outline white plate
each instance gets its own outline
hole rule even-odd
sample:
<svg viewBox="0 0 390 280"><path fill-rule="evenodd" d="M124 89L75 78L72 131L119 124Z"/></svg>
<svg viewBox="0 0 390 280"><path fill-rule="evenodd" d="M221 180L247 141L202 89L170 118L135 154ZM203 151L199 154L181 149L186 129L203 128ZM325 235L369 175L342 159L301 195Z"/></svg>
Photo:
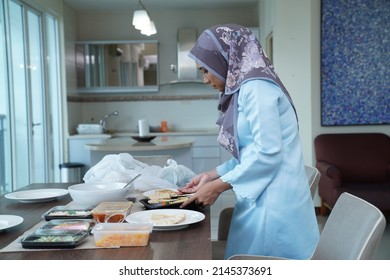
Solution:
<svg viewBox="0 0 390 280"><path fill-rule="evenodd" d="M52 188L54 189L41 189L22 191L15 192L6 194L5 197L9 199L16 200L20 202L30 203L43 202L54 200L60 197L64 196L68 194L68 190L64 189L58 189Z"/></svg>
<svg viewBox="0 0 390 280"><path fill-rule="evenodd" d="M0 215L0 231L11 228L18 225L23 222L23 218L19 216L13 215Z"/></svg>
<svg viewBox="0 0 390 280"><path fill-rule="evenodd" d="M133 213L126 217L126 221L130 223L139 222L151 222L151 217L152 213L175 215L180 213L184 213L186 217L183 222L177 224L169 225L153 226L153 230L175 230L187 227L188 225L202 221L205 217L204 214L196 211L183 209L158 209L154 210L149 210L137 212Z"/></svg>
<svg viewBox="0 0 390 280"><path fill-rule="evenodd" d="M147 197L148 197L155 194L156 191L163 190L161 189L157 189L153 190L147 191L142 194ZM177 189L168 189L166 190L170 190L174 192L177 192Z"/></svg>

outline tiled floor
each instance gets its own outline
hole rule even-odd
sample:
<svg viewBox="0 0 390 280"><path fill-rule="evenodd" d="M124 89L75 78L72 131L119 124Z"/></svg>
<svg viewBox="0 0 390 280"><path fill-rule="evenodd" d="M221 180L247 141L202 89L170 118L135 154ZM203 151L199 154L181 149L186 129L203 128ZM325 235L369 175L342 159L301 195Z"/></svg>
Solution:
<svg viewBox="0 0 390 280"><path fill-rule="evenodd" d="M378 260L390 260L390 216L386 217L386 218L388 222L380 244L375 256L373 259ZM224 251L224 246L225 246L224 242L213 242L213 259L223 259ZM325 216L317 216L320 231L321 231L326 221L327 217Z"/></svg>

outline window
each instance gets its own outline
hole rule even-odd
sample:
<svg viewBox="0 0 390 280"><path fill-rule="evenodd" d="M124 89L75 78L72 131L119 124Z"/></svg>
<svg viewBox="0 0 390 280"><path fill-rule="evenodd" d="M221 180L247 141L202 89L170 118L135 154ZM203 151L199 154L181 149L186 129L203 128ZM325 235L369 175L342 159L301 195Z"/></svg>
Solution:
<svg viewBox="0 0 390 280"><path fill-rule="evenodd" d="M0 31L0 89L0 97L2 101L0 107L0 181L2 193L12 191L31 183L56 181L59 177L58 165L61 161L62 139L59 81L58 30L56 17L44 13L16 0L1 0L0 5L1 12Z"/></svg>

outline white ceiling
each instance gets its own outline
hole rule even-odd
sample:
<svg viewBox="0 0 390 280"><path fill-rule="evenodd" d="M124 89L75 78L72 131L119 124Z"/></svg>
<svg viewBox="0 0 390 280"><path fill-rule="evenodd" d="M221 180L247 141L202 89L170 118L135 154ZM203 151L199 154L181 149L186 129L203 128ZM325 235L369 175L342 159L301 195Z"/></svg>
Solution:
<svg viewBox="0 0 390 280"><path fill-rule="evenodd" d="M251 5L256 5L258 2L258 0L141 0L147 10L170 9L190 9L199 8L203 9L212 8L219 8L235 7ZM77 10L110 10L133 9L137 9L139 0L64 0L64 2L74 9Z"/></svg>

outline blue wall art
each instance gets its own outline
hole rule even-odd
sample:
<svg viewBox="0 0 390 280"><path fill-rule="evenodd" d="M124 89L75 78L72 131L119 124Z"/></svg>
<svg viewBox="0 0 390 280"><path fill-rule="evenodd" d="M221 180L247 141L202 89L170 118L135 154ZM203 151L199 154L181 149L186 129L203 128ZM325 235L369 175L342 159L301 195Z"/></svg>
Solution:
<svg viewBox="0 0 390 280"><path fill-rule="evenodd" d="M322 0L321 47L321 122L323 126L369 125L390 124L390 0Z"/></svg>

